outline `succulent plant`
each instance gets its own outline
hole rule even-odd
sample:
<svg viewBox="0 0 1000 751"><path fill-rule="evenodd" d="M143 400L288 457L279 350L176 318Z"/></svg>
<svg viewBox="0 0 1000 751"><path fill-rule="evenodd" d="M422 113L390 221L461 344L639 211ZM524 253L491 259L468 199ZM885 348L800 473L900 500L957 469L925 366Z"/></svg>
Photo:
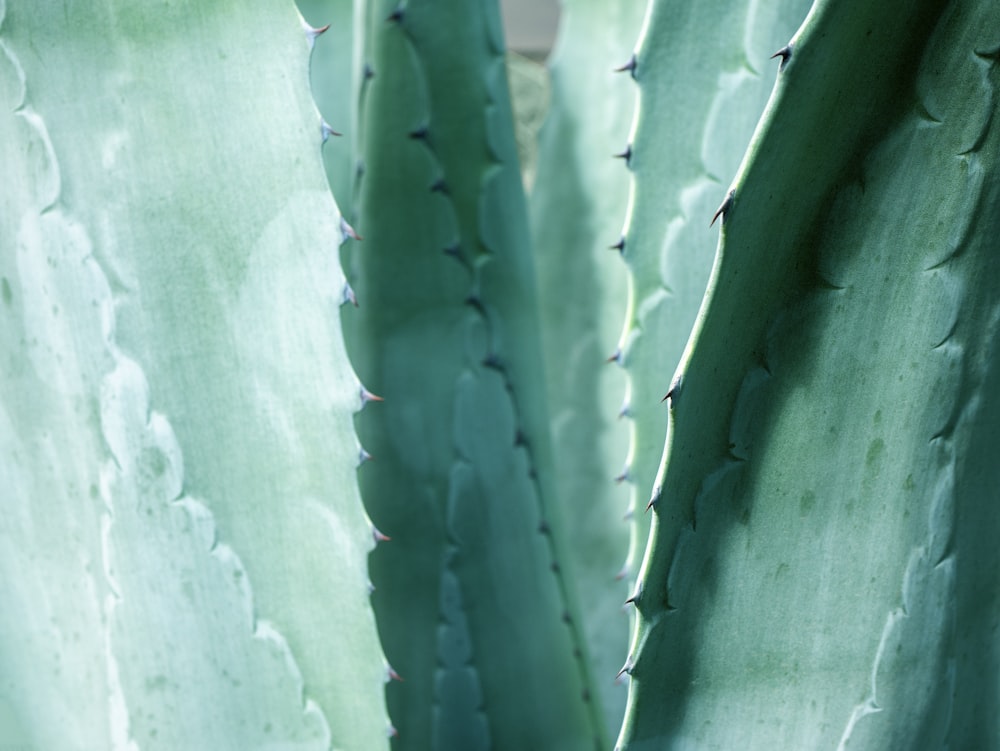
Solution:
<svg viewBox="0 0 1000 751"><path fill-rule="evenodd" d="M537 270L547 385L558 489L565 510L566 538L583 610L584 630L594 660L595 688L605 710L605 721L611 729L620 726L627 692L622 682L611 680L626 657L629 625L622 605L630 590L622 570L629 545L628 490L623 476L616 484L611 480L621 472L628 444L627 423L617 417L626 385L621 372L605 363L618 335L627 300L627 280L624 266L610 248L628 200L628 173L610 156L614 148L626 140L634 109L635 91L613 71L611 61L627 58L642 22L642 4L585 1L564 3L558 41L550 59L552 89L549 116L540 133L536 177L530 196L532 239Z"/></svg>
<svg viewBox="0 0 1000 751"><path fill-rule="evenodd" d="M527 217L513 137L498 8L486 4L411 2L402 7L385 1L367 8L364 65L369 74L363 89L359 131L363 134L357 216L363 242L353 244L345 261L360 306L346 320L349 348L360 375L386 401L358 419L359 434L376 460L359 473L371 518L393 540L373 554L374 605L388 659L405 680L391 687L387 696L402 748L573 748L601 746L604 732L591 699L586 653L561 544L550 448Z"/></svg>
<svg viewBox="0 0 1000 751"><path fill-rule="evenodd" d="M527 202L517 162L500 13L494 2L300 0L304 23L291 2L66 5L0 0L0 539L0 749L607 749L616 733L618 749L998 749L1000 471L992 453L1000 428L997 112L1000 9L985 0L868 3L857 0L595 2L568 0L552 73L552 101Z"/></svg>
<svg viewBox="0 0 1000 751"><path fill-rule="evenodd" d="M621 748L995 748L998 736L991 698L996 679L996 558L985 538L997 531L997 467L987 438L996 428L995 302L997 133L994 123L1000 20L994 5L978 3L875 5L821 1L784 49L778 86L721 210L722 240L705 302L672 389L666 453L653 496L654 526L637 588L638 626L626 668L633 678Z"/></svg>
<svg viewBox="0 0 1000 751"><path fill-rule="evenodd" d="M3 500L0 533L0 746L37 749L372 748L388 745L383 683L387 672L369 605L367 555L374 541L354 480L359 444L350 423L363 394L344 352L338 314L344 278L335 259L342 229L320 163L321 126L308 87L308 38L290 3L184 3L156 8L123 2L63 8L62 4L11 2L0 6L0 161L4 166L0 252L3 359L0 406L0 472Z"/></svg>

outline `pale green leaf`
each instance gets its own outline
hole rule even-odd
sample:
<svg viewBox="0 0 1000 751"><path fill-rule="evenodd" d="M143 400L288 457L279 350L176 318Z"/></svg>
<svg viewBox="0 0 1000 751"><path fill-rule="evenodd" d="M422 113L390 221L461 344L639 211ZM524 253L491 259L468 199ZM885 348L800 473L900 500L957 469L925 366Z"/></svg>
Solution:
<svg viewBox="0 0 1000 751"><path fill-rule="evenodd" d="M319 155L321 126L308 90L308 41L292 4L183 3L153 8L121 2L86 8L19 2L8 4L0 26L0 161L5 165L0 232L3 352L0 468L5 497L0 533L0 741L47 749L374 748L386 745L385 670L368 601L366 556L373 539L354 484L358 447L350 422L362 399L343 350L337 315L343 278L335 258L341 235L338 211L326 188Z"/></svg>

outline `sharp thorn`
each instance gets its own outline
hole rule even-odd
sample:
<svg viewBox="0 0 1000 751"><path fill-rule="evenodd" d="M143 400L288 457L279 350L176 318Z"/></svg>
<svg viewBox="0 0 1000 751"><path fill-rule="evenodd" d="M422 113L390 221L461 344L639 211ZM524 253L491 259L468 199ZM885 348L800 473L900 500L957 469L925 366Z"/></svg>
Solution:
<svg viewBox="0 0 1000 751"><path fill-rule="evenodd" d="M343 241L350 239L359 241L364 240L345 219L341 215L340 222L340 229Z"/></svg>
<svg viewBox="0 0 1000 751"><path fill-rule="evenodd" d="M632 145L628 144L623 152L612 155L616 158L620 158L624 160L627 166L629 165L632 157Z"/></svg>
<svg viewBox="0 0 1000 751"><path fill-rule="evenodd" d="M373 537L376 543L387 542L391 541L392 538L386 535L373 525L372 530Z"/></svg>
<svg viewBox="0 0 1000 751"><path fill-rule="evenodd" d="M623 666L616 676L615 678L616 682L620 681L623 675L630 674L634 668L634 664L631 658L628 658Z"/></svg>
<svg viewBox="0 0 1000 751"><path fill-rule="evenodd" d="M625 64L622 65L613 69L614 72L628 72L634 80L636 75L637 61L637 57L635 53L633 53Z"/></svg>
<svg viewBox="0 0 1000 751"><path fill-rule="evenodd" d="M330 24L317 28L312 27L303 20L303 26L310 48L314 45L316 39L330 28Z"/></svg>
<svg viewBox="0 0 1000 751"><path fill-rule="evenodd" d="M622 235L619 240L615 243L609 246L609 249L616 250L620 253L624 253L625 243L625 237L626 236Z"/></svg>
<svg viewBox="0 0 1000 751"><path fill-rule="evenodd" d="M330 136L342 136L343 134L335 130L324 120L321 124L322 143L326 143Z"/></svg>
<svg viewBox="0 0 1000 751"><path fill-rule="evenodd" d="M680 392L683 375L678 375L672 383L670 388L661 401L661 403L670 399L672 403L676 403L676 399Z"/></svg>
<svg viewBox="0 0 1000 751"><path fill-rule="evenodd" d="M360 391L362 406L370 402L381 402L385 400L381 397L376 395L368 390L363 386L361 386Z"/></svg>
<svg viewBox="0 0 1000 751"><path fill-rule="evenodd" d="M655 505L659 502L662 492L662 488L659 486L654 487L649 501L646 506L645 511L647 512Z"/></svg>
<svg viewBox="0 0 1000 751"><path fill-rule="evenodd" d="M781 58L781 62L779 64L779 71L783 70L789 61L792 55L792 45L786 45L771 56L770 59Z"/></svg>
<svg viewBox="0 0 1000 751"><path fill-rule="evenodd" d="M717 219L722 218L722 223L725 224L726 215L733 204L735 190L730 190L726 197L713 216L709 226L713 226Z"/></svg>
<svg viewBox="0 0 1000 751"><path fill-rule="evenodd" d="M641 586L639 582L636 582L635 588L632 594L625 600L624 605L626 606L630 605L635 606L641 594Z"/></svg>

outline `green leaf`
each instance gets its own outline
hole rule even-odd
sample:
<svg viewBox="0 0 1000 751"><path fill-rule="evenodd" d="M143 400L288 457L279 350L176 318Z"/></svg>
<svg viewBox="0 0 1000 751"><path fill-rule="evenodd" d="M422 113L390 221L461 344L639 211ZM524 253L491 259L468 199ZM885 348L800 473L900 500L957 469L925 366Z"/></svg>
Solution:
<svg viewBox="0 0 1000 751"><path fill-rule="evenodd" d="M650 551L640 575L639 628L631 661L632 683L622 748L996 748L995 694L997 595L998 472L992 444L997 422L997 223L999 194L993 182L1000 147L995 120L1000 20L995 5L972 0L948 4L818 3L795 40L776 93L737 178L705 307L680 370L682 379L675 393Z"/></svg>
<svg viewBox="0 0 1000 751"><path fill-rule="evenodd" d="M586 652L571 588L571 565L560 552L560 511L556 505L527 217L516 159L499 15L495 4L409 2L403 7L384 1L370 8L366 59L374 73L363 92L363 160L358 229L365 241L351 246L348 261L359 306L346 322L350 352L362 377L386 402L358 418L359 435L375 459L361 469L362 491L374 522L393 539L373 553L374 602L387 655L403 679L386 692L400 748L590 748L604 744L600 718L590 695Z"/></svg>
<svg viewBox="0 0 1000 751"><path fill-rule="evenodd" d="M539 263L553 421L564 495L572 505L573 541L578 544L581 590L587 592L588 616L602 674L613 675L625 661L627 649L618 612L629 593L609 579L611 570L634 579L648 533L647 503L664 438L667 409L660 403L695 317L708 277L716 239L708 221L722 194L721 177L734 172L774 81L767 56L785 43L808 7L803 0L766 5L730 0L698 4L662 2L651 4L634 57L631 46L639 30L641 6L627 4L568 2L553 74L553 115L543 135L538 181L532 195L533 221ZM632 523L630 543L613 533L626 507ZM626 371L628 388L605 362L610 351ZM606 480L616 475L630 497L620 498ZM630 199L627 170L610 155L622 154L633 176ZM631 448L623 444L622 429L631 422ZM628 274L623 278L618 255L623 257ZM634 134L630 141L627 128L634 117Z"/></svg>
<svg viewBox="0 0 1000 751"><path fill-rule="evenodd" d="M3 368L0 377L0 467L6 499L0 535L0 741L42 748L374 748L387 745L383 689L386 673L368 600L366 555L373 542L354 479L359 446L349 421L361 404L359 383L347 363L337 317L343 278L334 255L340 240L339 214L325 186L319 157L320 123L307 87L308 44L292 4L183 3L153 8L121 2L79 9L17 2L0 9L0 160L5 166L0 233Z"/></svg>
<svg viewBox="0 0 1000 751"><path fill-rule="evenodd" d="M629 545L629 527L623 519L629 505L626 485L611 482L622 470L628 447L627 423L617 418L625 388L623 374L605 362L619 334L628 294L624 267L609 246L617 240L629 195L629 175L611 155L626 139L634 111L635 86L613 68L628 57L642 21L642 2L564 2L559 37L551 61L552 97L549 115L539 138L537 177L529 200L538 278L547 381L559 490L566 508L567 538L582 599L584 623L594 660L597 685L609 727L620 727L626 695L625 687L611 680L626 657L629 624L622 611L629 585L620 574Z"/></svg>
<svg viewBox="0 0 1000 751"><path fill-rule="evenodd" d="M310 64L310 78L312 91L324 123L323 159L331 189L338 203L345 208L353 205L356 176L354 157L356 152L357 102L363 73L356 64L359 26L353 0L295 0L307 24L316 34Z"/></svg>
<svg viewBox="0 0 1000 751"><path fill-rule="evenodd" d="M634 177L621 252L630 274L630 299L617 351L630 381L625 408L633 422L632 445L625 470L632 484L632 516L635 526L626 570L634 577L647 539L649 515L646 510L664 441L667 417L662 402L695 320L709 277L717 240L709 226L712 214L724 197L723 184L737 167L772 87L774 63L766 58L785 44L807 11L809 0L788 0L768 4L731 0L691 3L678 0L659 0L652 4L642 32L632 71L640 92L632 142L619 146Z"/></svg>

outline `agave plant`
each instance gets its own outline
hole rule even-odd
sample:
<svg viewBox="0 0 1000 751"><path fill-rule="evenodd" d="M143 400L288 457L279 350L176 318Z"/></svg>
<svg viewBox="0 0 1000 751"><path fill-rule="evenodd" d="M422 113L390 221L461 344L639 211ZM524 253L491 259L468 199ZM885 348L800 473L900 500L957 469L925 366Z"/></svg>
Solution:
<svg viewBox="0 0 1000 751"><path fill-rule="evenodd" d="M634 600L640 617L626 669L634 677L622 743L627 748L693 747L992 748L997 745L995 690L996 556L984 539L997 529L997 466L984 439L996 426L994 265L996 261L996 64L1000 43L997 7L973 2L896 7L822 1L780 54L782 70L774 95L720 212L722 239L705 302L670 394L670 422L664 459L653 496L654 525Z"/></svg>
<svg viewBox="0 0 1000 751"><path fill-rule="evenodd" d="M0 427L3 506L0 527L0 746L37 749L130 748L375 748L388 742L383 683L387 674L370 607L366 556L374 541L354 480L360 447L350 425L364 393L344 353L338 314L344 280L335 256L343 231L320 164L321 123L308 88L309 41L291 4L188 3L155 9L120 3L64 9L60 3L0 3L0 161L4 166L0 255L4 355Z"/></svg>
<svg viewBox="0 0 1000 751"><path fill-rule="evenodd" d="M1000 8L984 0L871 4L855 0L593 2L567 0L552 69L552 103L528 197L518 171L499 11L494 3L309 0L276 3L70 6L0 0L0 305L3 366L0 376L0 747L50 749L608 749L701 748L999 748L996 625L1000 620L997 431L998 142L995 124Z"/></svg>

